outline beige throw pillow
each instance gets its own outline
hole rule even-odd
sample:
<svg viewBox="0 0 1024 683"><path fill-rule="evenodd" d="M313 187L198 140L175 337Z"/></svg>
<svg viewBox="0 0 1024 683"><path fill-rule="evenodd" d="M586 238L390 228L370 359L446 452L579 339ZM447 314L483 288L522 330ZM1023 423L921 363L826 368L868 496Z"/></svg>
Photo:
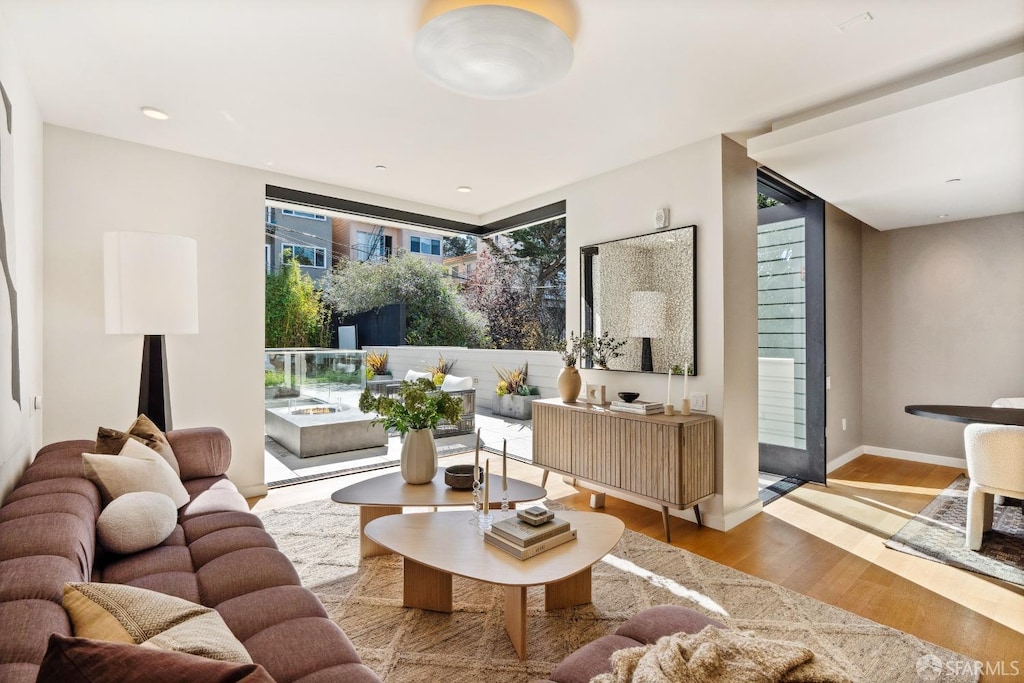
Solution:
<svg viewBox="0 0 1024 683"><path fill-rule="evenodd" d="M119 431L101 426L98 431L94 452L98 454L118 454L127 440L134 439L151 448L167 461L176 474L180 475L179 465L169 442L163 432L146 415L139 415L126 432Z"/></svg>
<svg viewBox="0 0 1024 683"><path fill-rule="evenodd" d="M108 551L118 554L131 554L160 545L174 530L177 523L177 510L173 500L163 493L148 491L126 493L118 497L105 507L96 522L97 541Z"/></svg>
<svg viewBox="0 0 1024 683"><path fill-rule="evenodd" d="M128 439L118 455L82 453L85 477L97 485L106 504L126 493L141 491L152 491L165 494L173 500L176 510L189 502L190 496L178 477L164 459L151 449L132 439Z"/></svg>
<svg viewBox="0 0 1024 683"><path fill-rule="evenodd" d="M64 588L63 605L71 621L74 636L105 641L137 644L158 649L184 652L221 661L251 663L252 659L241 643L234 636L219 614L213 609L155 591L119 584L91 583L65 583Z"/></svg>

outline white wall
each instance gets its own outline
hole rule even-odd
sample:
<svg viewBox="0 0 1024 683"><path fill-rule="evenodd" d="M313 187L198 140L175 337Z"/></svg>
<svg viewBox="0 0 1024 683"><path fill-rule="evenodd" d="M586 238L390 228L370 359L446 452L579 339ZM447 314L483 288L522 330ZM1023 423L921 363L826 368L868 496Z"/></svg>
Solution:
<svg viewBox="0 0 1024 683"><path fill-rule="evenodd" d="M168 337L169 379L175 428L211 425L224 428L232 439L234 456L229 476L248 496L264 492L263 457L264 239L262 222L266 183L468 221L471 217L347 189L320 184L48 125L45 130L45 240L46 244L44 378L46 405L42 435L47 442L72 438L92 438L98 426L128 427L137 408L142 340L141 336L109 336L103 330L102 232L120 230L140 230L184 235L197 238L199 251L200 334Z"/></svg>
<svg viewBox="0 0 1024 683"><path fill-rule="evenodd" d="M7 495L42 443L42 415L32 408L33 397L42 394L43 372L42 336L43 242L43 206L42 155L43 125L33 95L22 70L10 48L7 28L0 16L0 79L12 104L12 131L0 150L4 156L2 170L3 180L13 191L3 195L3 209L8 252L19 304L21 407L14 401L10 392L10 375L4 371L0 382L0 501ZM11 354L9 337L0 341L0 353ZM9 316L6 295L0 314Z"/></svg>
<svg viewBox="0 0 1024 683"><path fill-rule="evenodd" d="M903 407L909 404L989 405L997 397L1024 396L1024 212L985 218L881 232L866 228L863 237L863 287L864 441L867 452L923 454L956 459L963 463L963 424L906 415Z"/></svg>
<svg viewBox="0 0 1024 683"><path fill-rule="evenodd" d="M580 246L654 231L654 212L665 205L671 208L672 227L697 224L697 332L698 376L691 378L689 392L705 392L709 395L708 412L717 416L716 499L701 507L706 524L727 530L760 510L757 494L757 468L756 205L755 166L738 144L724 138L716 137L576 183L483 216L485 223L563 198L567 203L567 330L580 331L579 250ZM639 391L644 399L663 400L666 392L666 376L604 371L610 397L623 390Z"/></svg>
<svg viewBox="0 0 1024 683"><path fill-rule="evenodd" d="M826 392L826 438L827 460L830 465L843 456L855 451L864 443L862 409L863 387L862 344L869 344L871 339L864 339L862 320L862 282L861 239L862 231L869 229L863 223L831 205L826 204L825 221L825 259L826 371L832 385ZM842 428L846 419L846 430Z"/></svg>

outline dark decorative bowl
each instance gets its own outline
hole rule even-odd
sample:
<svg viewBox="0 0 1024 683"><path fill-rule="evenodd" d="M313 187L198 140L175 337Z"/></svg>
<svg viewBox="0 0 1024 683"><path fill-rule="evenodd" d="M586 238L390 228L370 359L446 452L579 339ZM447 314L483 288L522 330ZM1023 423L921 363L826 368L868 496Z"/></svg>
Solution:
<svg viewBox="0 0 1024 683"><path fill-rule="evenodd" d="M450 487L457 490L471 490L473 487L473 476L474 464L448 466L445 470L444 482ZM478 479L482 481L483 477L483 468L477 467Z"/></svg>
<svg viewBox="0 0 1024 683"><path fill-rule="evenodd" d="M627 403L631 403L639 397L639 392L619 392L618 395L621 399Z"/></svg>

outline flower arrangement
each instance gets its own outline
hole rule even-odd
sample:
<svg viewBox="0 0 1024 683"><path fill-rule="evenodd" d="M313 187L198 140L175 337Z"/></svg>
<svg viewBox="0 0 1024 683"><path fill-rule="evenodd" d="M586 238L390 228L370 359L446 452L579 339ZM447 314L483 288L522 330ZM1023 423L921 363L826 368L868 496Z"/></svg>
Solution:
<svg viewBox="0 0 1024 683"><path fill-rule="evenodd" d="M377 375L382 375L387 373L388 352L386 351L379 354L371 351L366 354L366 371L367 379L371 380Z"/></svg>
<svg viewBox="0 0 1024 683"><path fill-rule="evenodd" d="M596 337L586 334L589 339L591 357L594 365L603 369L607 369L608 361L624 355L618 351L627 343L625 340L617 340L609 335L607 330L600 335Z"/></svg>
<svg viewBox="0 0 1024 683"><path fill-rule="evenodd" d="M570 331L570 336L567 344L567 348L561 352L562 359L566 367L575 367L582 353L589 349L589 344L586 340L589 335L585 335L581 337L577 337L574 332Z"/></svg>
<svg viewBox="0 0 1024 683"><path fill-rule="evenodd" d="M453 367L456 361L446 361L440 353L438 360L433 366L428 366L427 371L431 373L433 384L438 387L442 385L445 377Z"/></svg>
<svg viewBox="0 0 1024 683"><path fill-rule="evenodd" d="M368 387L360 396L358 409L367 413L374 412L379 415L371 421L375 424L382 423L387 430L394 429L404 436L410 430L427 429L435 429L441 421L445 420L453 424L459 421L462 411L462 399L453 397L446 392L438 391L430 380L423 378L414 382L402 381L397 398L374 395Z"/></svg>
<svg viewBox="0 0 1024 683"><path fill-rule="evenodd" d="M512 395L530 395L530 389L526 383L528 371L528 364L524 364L523 367L510 370L494 368L499 378L496 388L496 392L498 396Z"/></svg>

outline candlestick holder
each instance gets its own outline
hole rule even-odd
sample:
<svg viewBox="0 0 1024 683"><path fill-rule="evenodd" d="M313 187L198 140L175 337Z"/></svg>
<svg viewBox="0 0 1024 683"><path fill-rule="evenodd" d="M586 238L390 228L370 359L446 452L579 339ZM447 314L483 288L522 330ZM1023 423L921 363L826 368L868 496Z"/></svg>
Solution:
<svg viewBox="0 0 1024 683"><path fill-rule="evenodd" d="M488 511L485 513L480 514L478 521L478 527L480 535L487 531L491 530L494 519L494 515Z"/></svg>
<svg viewBox="0 0 1024 683"><path fill-rule="evenodd" d="M478 479L473 481L473 514L468 521L469 524L474 526L478 525L478 521L480 516L482 504L482 500L481 485Z"/></svg>

